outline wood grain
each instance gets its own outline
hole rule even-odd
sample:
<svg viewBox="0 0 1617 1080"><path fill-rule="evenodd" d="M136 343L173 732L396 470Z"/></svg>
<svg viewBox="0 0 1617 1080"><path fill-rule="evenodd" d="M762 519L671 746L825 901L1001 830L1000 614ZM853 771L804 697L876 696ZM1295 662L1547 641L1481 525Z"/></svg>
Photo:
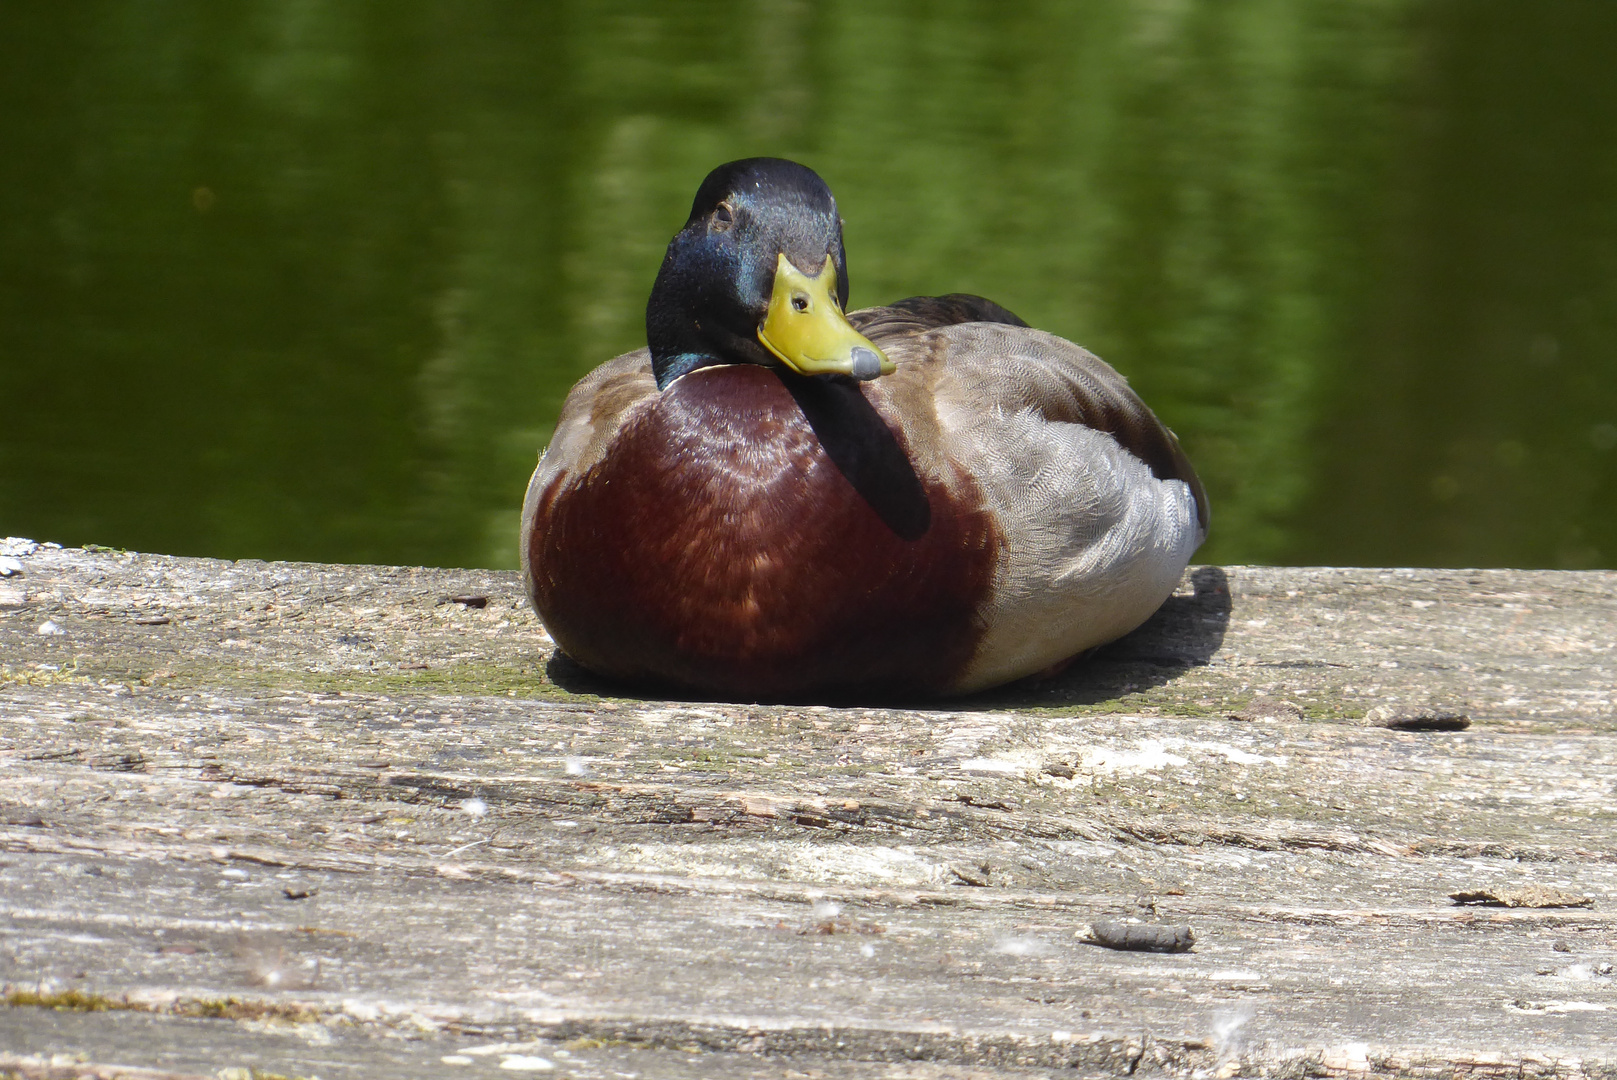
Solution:
<svg viewBox="0 0 1617 1080"><path fill-rule="evenodd" d="M474 571L229 562L43 549L23 559L22 603L0 610L0 975L0 1075L217 1076L230 1067L297 1077L507 1075L500 1063L548 1059L552 1075L989 1077L1160 1073L1174 1075L1617 1076L1616 791L1617 573L1198 567L1148 626L1054 680L926 709L796 707L629 699L558 659L522 601L516 575ZM1194 929L1187 953L1119 952L1085 944L1091 922L1122 918ZM1594 898L1592 908L1459 907L1449 893L1533 886ZM1473 721L1464 731L1392 731L1364 719L1375 706L1459 711Z"/></svg>

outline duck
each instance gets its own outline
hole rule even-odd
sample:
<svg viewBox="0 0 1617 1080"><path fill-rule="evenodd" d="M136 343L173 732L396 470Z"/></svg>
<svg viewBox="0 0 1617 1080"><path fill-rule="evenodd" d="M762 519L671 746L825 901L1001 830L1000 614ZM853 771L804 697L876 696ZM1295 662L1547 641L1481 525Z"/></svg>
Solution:
<svg viewBox="0 0 1617 1080"><path fill-rule="evenodd" d="M967 694L1051 672L1140 626L1173 593L1209 526L1206 492L1177 440L1115 370L1086 349L1027 324L999 304L971 294L919 297L850 312L842 220L830 188L810 167L764 156L721 164L699 184L688 219L669 244L646 306L647 345L599 365L571 389L525 494L520 536L524 588L557 649L604 679L736 702L930 699Z"/></svg>

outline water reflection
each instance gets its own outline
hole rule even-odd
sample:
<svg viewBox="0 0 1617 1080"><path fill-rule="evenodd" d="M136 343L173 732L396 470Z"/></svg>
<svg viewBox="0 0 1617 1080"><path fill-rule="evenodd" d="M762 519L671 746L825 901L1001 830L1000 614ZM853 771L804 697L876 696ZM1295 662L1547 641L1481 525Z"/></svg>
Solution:
<svg viewBox="0 0 1617 1080"><path fill-rule="evenodd" d="M181 553L512 566L516 514L527 472L570 383L600 360L641 343L645 294L698 181L715 162L763 152L803 159L827 176L844 207L855 305L926 292L977 291L1109 358L1181 435L1215 502L1207 562L1617 566L1617 86L1617 5L1461 2L873 4L760 0L672 5L394 0L213 5L9 5L0 12L0 394L0 531Z"/></svg>

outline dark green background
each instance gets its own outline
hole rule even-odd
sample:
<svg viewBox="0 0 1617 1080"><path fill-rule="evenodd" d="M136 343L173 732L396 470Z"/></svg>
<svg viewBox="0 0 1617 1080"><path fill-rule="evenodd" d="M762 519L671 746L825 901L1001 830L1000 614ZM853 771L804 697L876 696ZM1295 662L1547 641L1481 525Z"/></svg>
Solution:
<svg viewBox="0 0 1617 1080"><path fill-rule="evenodd" d="M1206 561L1611 567L1617 553L1617 3L1401 0L896 3L845 0L672 3L269 0L105 3L22 0L0 6L0 532L183 554L512 566L521 490L569 384L597 362L641 343L644 300L664 248L707 169L730 158L769 153L805 160L831 182L844 212L856 306L923 292L978 291L1111 360L1182 437L1214 500Z"/></svg>

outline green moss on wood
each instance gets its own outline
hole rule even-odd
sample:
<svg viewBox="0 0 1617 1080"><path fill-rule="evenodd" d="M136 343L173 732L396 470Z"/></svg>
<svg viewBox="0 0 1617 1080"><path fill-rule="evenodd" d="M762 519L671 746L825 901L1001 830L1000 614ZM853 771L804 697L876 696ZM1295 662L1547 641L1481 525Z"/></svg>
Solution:
<svg viewBox="0 0 1617 1080"><path fill-rule="evenodd" d="M95 1012L119 1010L132 1010L141 1011L144 1007L130 1004L126 1000L72 990L53 992L43 992L18 989L7 989L3 999L6 1005L12 1007L33 1007L74 1012Z"/></svg>
<svg viewBox="0 0 1617 1080"><path fill-rule="evenodd" d="M183 999L164 1006L74 990L46 992L8 986L1 999L8 1007L21 1008L30 1007L72 1012L133 1011L210 1019L265 1020L296 1024L320 1021L320 1014L300 1005L237 999L233 997L218 999Z"/></svg>

